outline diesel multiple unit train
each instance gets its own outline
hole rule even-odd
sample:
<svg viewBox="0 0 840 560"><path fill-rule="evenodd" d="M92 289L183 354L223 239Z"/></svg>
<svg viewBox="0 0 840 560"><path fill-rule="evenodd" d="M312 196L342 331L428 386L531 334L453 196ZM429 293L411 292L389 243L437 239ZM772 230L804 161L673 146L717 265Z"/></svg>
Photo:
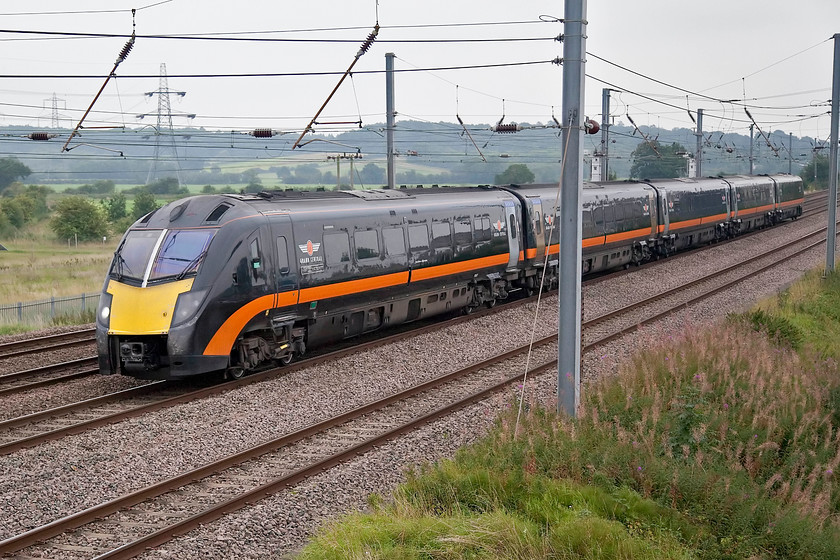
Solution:
<svg viewBox="0 0 840 560"><path fill-rule="evenodd" d="M300 192L292 191L195 196L172 202L135 222L121 240L105 280L97 314L97 338L100 373L160 379L179 379L220 370L235 378L271 364L287 363L311 348L397 324L460 309L467 311L505 299L511 291L556 286L559 239L554 225L557 184L526 185ZM647 261L802 215L803 185L798 177L779 175L584 184L582 199L582 273L588 274Z"/></svg>

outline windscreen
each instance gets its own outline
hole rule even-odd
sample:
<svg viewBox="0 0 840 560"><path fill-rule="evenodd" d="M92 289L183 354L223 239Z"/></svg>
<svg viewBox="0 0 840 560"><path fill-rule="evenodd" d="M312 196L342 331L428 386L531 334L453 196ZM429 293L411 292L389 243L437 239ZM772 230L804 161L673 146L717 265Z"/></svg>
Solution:
<svg viewBox="0 0 840 560"><path fill-rule="evenodd" d="M200 230L171 230L163 232L161 230L129 231L124 242L116 254L110 274L119 279L131 279L139 281L152 281L170 278L180 278L197 271L216 230L211 228ZM156 254L153 254L162 234L164 235ZM149 278L145 278L146 270L149 270ZM150 270L149 262L154 259Z"/></svg>
<svg viewBox="0 0 840 560"><path fill-rule="evenodd" d="M148 280L156 280L172 276L176 277L183 276L191 272L197 272L199 265L216 230L169 230L162 243Z"/></svg>
<svg viewBox="0 0 840 560"><path fill-rule="evenodd" d="M111 274L118 279L130 279L142 281L154 248L161 234L161 230L152 230L148 231L129 231L123 243L117 251L112 265Z"/></svg>

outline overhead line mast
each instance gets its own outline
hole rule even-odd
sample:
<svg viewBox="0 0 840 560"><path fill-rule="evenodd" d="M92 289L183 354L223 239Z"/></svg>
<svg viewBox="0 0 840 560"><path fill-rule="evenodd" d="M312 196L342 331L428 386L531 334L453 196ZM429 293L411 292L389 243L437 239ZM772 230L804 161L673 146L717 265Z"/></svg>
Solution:
<svg viewBox="0 0 840 560"><path fill-rule="evenodd" d="M306 134L311 131L318 117L325 108L343 82L350 73L357 62L368 50L377 37L380 28L377 20L372 32L368 36L357 52L352 62L332 91L293 145L292 150L299 146L301 141ZM321 123L324 124L349 124L347 123ZM361 128L361 120L358 123Z"/></svg>
<svg viewBox="0 0 840 560"><path fill-rule="evenodd" d="M87 116L102 93L109 80L117 75L115 73L117 68L125 59L133 48L135 40L135 23L133 19L133 28L131 37L126 43L120 52L111 71L108 75L86 111L62 147L62 152L69 151L68 146L71 141L77 134ZM132 19L134 17L136 10L132 8Z"/></svg>

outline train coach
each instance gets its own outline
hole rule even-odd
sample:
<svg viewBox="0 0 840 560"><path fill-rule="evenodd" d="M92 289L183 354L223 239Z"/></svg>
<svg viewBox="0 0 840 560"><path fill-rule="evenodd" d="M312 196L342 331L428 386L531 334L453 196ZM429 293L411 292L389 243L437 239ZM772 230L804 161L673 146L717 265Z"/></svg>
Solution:
<svg viewBox="0 0 840 560"><path fill-rule="evenodd" d="M248 195L202 195L174 201L135 222L121 240L105 280L97 314L97 339L100 373L159 379L180 379L222 370L236 378L269 365L288 362L312 348L386 327L448 312L492 305L515 290L529 291L556 284L558 237L555 227L557 184L321 192L280 191ZM644 262L685 248L769 225L801 214L802 185L798 178L780 176L585 184L582 197L583 274Z"/></svg>

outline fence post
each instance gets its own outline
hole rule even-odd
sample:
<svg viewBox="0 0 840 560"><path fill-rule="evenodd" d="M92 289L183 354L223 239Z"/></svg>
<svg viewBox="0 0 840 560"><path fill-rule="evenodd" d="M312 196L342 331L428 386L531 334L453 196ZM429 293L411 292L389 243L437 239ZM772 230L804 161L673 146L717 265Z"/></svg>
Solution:
<svg viewBox="0 0 840 560"><path fill-rule="evenodd" d="M86 310L86 295L87 294L83 293L81 295L81 311L83 314Z"/></svg>
<svg viewBox="0 0 840 560"><path fill-rule="evenodd" d="M55 318L55 297L51 295L50 302L50 318L53 319Z"/></svg>
<svg viewBox="0 0 840 560"><path fill-rule="evenodd" d="M22 322L22 302L18 302L17 305L18 314L18 318L19 322Z"/></svg>

